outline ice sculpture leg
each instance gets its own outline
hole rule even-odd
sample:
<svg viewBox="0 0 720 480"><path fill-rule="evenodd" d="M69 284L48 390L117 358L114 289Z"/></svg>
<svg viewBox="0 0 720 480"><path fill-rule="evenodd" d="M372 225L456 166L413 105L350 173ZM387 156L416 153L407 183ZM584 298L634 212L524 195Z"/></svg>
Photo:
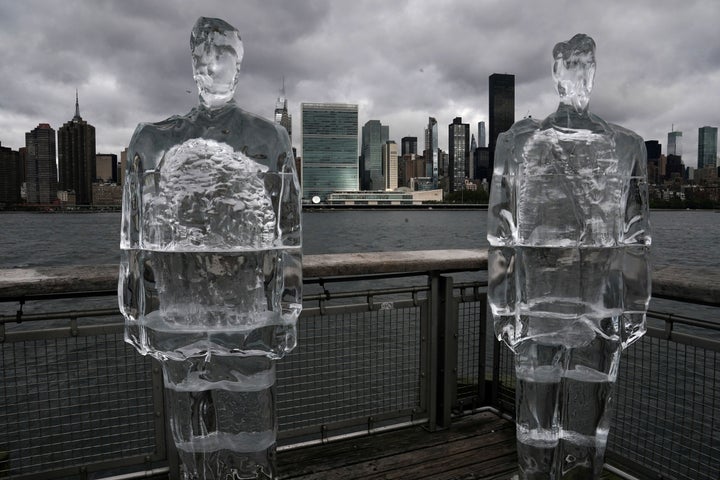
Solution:
<svg viewBox="0 0 720 480"><path fill-rule="evenodd" d="M216 356L210 361L202 356L182 361L167 361L163 364L171 415L171 428L178 451L185 469L186 480L205 479L272 479L276 478L275 465L275 454L277 423L275 411L275 362L265 357Z"/></svg>
<svg viewBox="0 0 720 480"><path fill-rule="evenodd" d="M589 344L578 346L542 343L532 339L521 342L516 349L516 385L517 445L521 479L579 479L596 478L601 474L612 409L612 400L622 346L617 339L598 335Z"/></svg>

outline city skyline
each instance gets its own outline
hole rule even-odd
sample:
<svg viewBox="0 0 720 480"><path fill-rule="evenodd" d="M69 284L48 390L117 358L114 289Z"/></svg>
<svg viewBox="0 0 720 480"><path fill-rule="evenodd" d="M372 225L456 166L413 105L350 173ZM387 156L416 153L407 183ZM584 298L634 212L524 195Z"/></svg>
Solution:
<svg viewBox="0 0 720 480"><path fill-rule="evenodd" d="M218 0L197 4L175 1L86 3L18 2L0 1L0 35L7 54L0 70L4 90L0 110L0 143L15 150L23 146L24 134L40 122L57 128L72 115L72 98L77 87L83 100L85 117L97 127L97 151L117 153L125 147L138 123L157 121L197 105L197 95L191 72L188 39L191 26L199 15L222 17L240 29L246 49L236 100L243 109L272 119L279 86L285 76L289 113L298 121L301 102L358 103L360 125L373 118L391 126L395 142L408 135L421 138L430 115L443 126L459 116L472 125L488 120L488 75L498 72L516 75L515 119L529 115L544 118L558 105L550 76L552 45L582 31L594 37L598 45L598 69L590 110L609 121L631 128L645 138L663 140L673 124L683 133L683 158L688 166L696 166L698 127L720 123L716 107L720 94L720 48L715 40L720 4L696 2L634 2L630 5L602 5L586 1L548 5L486 1L459 1L446 4L416 0L388 3L369 1L349 5L321 0L311 3L249 0L232 6ZM440 127L440 147L447 149L446 129ZM293 142L301 152L301 141Z"/></svg>

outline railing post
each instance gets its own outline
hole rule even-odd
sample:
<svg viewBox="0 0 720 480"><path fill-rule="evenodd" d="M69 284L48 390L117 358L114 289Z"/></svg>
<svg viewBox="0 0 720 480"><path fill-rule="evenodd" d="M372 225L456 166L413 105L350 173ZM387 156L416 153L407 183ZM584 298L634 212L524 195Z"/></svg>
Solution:
<svg viewBox="0 0 720 480"><path fill-rule="evenodd" d="M453 296L453 280L451 276L441 275L433 275L430 279L430 338L429 347L430 351L429 412L430 420L429 427L431 431L445 429L450 427L452 409L457 400L457 352L458 330L457 306Z"/></svg>

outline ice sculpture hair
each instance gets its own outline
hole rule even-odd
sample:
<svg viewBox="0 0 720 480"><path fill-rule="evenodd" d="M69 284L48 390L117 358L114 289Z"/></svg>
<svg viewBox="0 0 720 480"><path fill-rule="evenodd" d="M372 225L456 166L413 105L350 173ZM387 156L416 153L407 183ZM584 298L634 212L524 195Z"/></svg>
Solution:
<svg viewBox="0 0 720 480"><path fill-rule="evenodd" d="M553 49L553 78L556 84L556 88L562 103L572 105L578 113L584 112L587 108L592 90L596 65L595 56L596 45L592 38L584 34L577 34L568 41L557 43Z"/></svg>

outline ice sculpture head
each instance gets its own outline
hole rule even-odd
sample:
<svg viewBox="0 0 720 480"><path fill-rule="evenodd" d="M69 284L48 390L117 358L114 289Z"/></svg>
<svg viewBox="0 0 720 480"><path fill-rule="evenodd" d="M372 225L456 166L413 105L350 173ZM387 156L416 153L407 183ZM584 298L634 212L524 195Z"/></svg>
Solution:
<svg viewBox="0 0 720 480"><path fill-rule="evenodd" d="M596 66L595 57L595 43L592 38L584 34L577 34L570 40L556 44L553 50L553 78L562 103L571 105L579 114L587 110L593 83Z"/></svg>
<svg viewBox="0 0 720 480"><path fill-rule="evenodd" d="M212 109L221 107L231 100L234 95L244 51L242 42L238 30L221 19L200 17L195 24L191 33L191 40L190 44L193 64L193 75L199 90L200 102L206 107Z"/></svg>

